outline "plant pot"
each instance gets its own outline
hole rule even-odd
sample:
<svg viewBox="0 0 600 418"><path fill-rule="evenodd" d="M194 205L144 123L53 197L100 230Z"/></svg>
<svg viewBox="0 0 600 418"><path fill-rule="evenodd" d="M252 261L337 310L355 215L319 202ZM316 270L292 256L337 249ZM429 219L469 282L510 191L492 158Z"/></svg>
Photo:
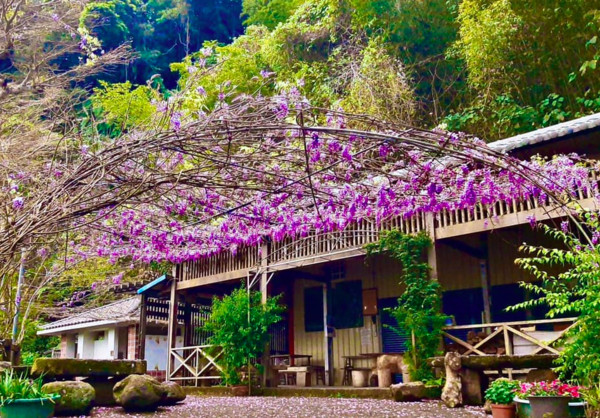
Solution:
<svg viewBox="0 0 600 418"><path fill-rule="evenodd" d="M563 396L531 396L527 398L530 401L532 414L532 418L566 418L570 417L569 408L569 404L570 398Z"/></svg>
<svg viewBox="0 0 600 418"><path fill-rule="evenodd" d="M231 394L234 396L249 396L249 386L247 385L233 385L235 386L231 386Z"/></svg>
<svg viewBox="0 0 600 418"><path fill-rule="evenodd" d="M20 418L24 417L31 418L48 418L54 416L55 403L60 397L60 395L56 395L50 399L23 399L15 400L10 403L0 407L0 418Z"/></svg>
<svg viewBox="0 0 600 418"><path fill-rule="evenodd" d="M515 418L516 414L516 408L514 404L491 404L492 414L493 418Z"/></svg>
<svg viewBox="0 0 600 418"><path fill-rule="evenodd" d="M514 401L516 405L517 409L516 417L520 418L532 418L531 404L528 400L515 397ZM569 404L569 413L571 418L581 418L585 417L585 412L586 402L579 400L572 400Z"/></svg>

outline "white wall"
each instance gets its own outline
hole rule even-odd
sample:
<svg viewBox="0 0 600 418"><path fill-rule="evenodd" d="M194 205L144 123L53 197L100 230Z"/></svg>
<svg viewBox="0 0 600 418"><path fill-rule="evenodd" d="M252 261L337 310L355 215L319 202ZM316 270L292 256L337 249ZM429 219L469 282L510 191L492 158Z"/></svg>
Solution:
<svg viewBox="0 0 600 418"><path fill-rule="evenodd" d="M78 336L78 358L85 359L116 359L118 355L119 341L118 332L114 327L109 329L81 332ZM104 334L102 338L98 338L100 334Z"/></svg>
<svg viewBox="0 0 600 418"><path fill-rule="evenodd" d="M166 370L168 355L167 351L168 343L167 344L168 337L165 335L147 335L145 342L145 359L147 362L147 371L155 370L159 370L163 371ZM176 337L176 347L183 347L183 337Z"/></svg>
<svg viewBox="0 0 600 418"><path fill-rule="evenodd" d="M81 332L78 336L78 349L77 358L86 359L94 359L94 335L89 332Z"/></svg>

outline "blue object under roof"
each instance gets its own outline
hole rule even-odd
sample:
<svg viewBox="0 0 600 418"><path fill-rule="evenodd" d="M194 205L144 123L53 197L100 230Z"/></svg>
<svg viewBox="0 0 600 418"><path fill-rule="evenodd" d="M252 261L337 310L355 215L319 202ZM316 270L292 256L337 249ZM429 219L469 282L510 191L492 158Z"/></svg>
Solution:
<svg viewBox="0 0 600 418"><path fill-rule="evenodd" d="M170 279L169 275L166 274L161 276L149 283L145 285L137 290L137 294L141 294L149 290L162 283L166 283Z"/></svg>

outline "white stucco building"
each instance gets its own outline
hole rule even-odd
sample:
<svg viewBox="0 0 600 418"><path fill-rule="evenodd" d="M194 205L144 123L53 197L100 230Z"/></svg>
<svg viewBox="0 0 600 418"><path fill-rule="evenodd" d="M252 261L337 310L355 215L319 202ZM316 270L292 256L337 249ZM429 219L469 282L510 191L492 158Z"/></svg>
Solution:
<svg viewBox="0 0 600 418"><path fill-rule="evenodd" d="M101 359L125 359L134 360L139 359L140 335L139 329L141 296L135 296L114 302L98 308L88 310L45 325L37 334L41 336L57 336L61 337L60 352L60 358ZM159 378L164 378L167 364L167 321L154 321L147 322L147 333L145 337L145 357L148 373ZM183 344L178 336L177 341L178 345Z"/></svg>

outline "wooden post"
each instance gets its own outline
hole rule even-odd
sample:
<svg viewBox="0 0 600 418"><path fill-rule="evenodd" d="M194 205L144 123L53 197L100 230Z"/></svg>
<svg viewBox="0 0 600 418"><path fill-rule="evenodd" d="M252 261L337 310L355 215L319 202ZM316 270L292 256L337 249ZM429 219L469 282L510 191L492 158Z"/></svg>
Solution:
<svg viewBox="0 0 600 418"><path fill-rule="evenodd" d="M334 381L333 372L333 337L332 330L329 324L328 305L328 296L329 284L323 284L323 310L324 332L324 354L325 382L325 386L333 386Z"/></svg>
<svg viewBox="0 0 600 418"><path fill-rule="evenodd" d="M268 278L268 271L267 273L268 265L268 258L269 246L266 242L261 245L261 257L260 261L262 274L261 272L260 282L261 302L264 304L266 304L268 296L267 282Z"/></svg>
<svg viewBox="0 0 600 418"><path fill-rule="evenodd" d="M146 336L147 316L147 296L143 293L141 294L140 311L140 316L138 338L138 349L137 358L141 360L145 360L145 340Z"/></svg>
<svg viewBox="0 0 600 418"><path fill-rule="evenodd" d="M261 269L260 284L261 302L264 306L267 302L268 296L268 257L270 248L268 242L261 243L260 251L261 255L260 259ZM268 341L265 346L262 358L263 371L262 380L262 386L267 387L267 378L271 375L270 358L270 342Z"/></svg>
<svg viewBox="0 0 600 418"><path fill-rule="evenodd" d="M432 243L431 247L429 247L427 254L427 261L430 268L430 278L437 280L438 276L437 259L436 245L435 228L434 215L429 212L426 216L426 227Z"/></svg>
<svg viewBox="0 0 600 418"><path fill-rule="evenodd" d="M170 299L168 323L168 350L167 373L167 380L170 380L171 374L175 367L175 363L174 358L171 353L171 350L176 347L177 328L178 324L177 319L178 303L176 291L177 291L177 283L176 274L174 274L171 283ZM176 267L174 267L174 273L176 273Z"/></svg>
<svg viewBox="0 0 600 418"><path fill-rule="evenodd" d="M488 266L486 259L480 259L480 272L482 291L483 300L484 308L484 323L491 323L491 307L489 287Z"/></svg>
<svg viewBox="0 0 600 418"><path fill-rule="evenodd" d="M491 309L490 286L489 268L488 261L489 257L488 244L488 234L483 232L480 236L480 274L482 290L483 304L484 305L483 322L488 323L492 322Z"/></svg>

